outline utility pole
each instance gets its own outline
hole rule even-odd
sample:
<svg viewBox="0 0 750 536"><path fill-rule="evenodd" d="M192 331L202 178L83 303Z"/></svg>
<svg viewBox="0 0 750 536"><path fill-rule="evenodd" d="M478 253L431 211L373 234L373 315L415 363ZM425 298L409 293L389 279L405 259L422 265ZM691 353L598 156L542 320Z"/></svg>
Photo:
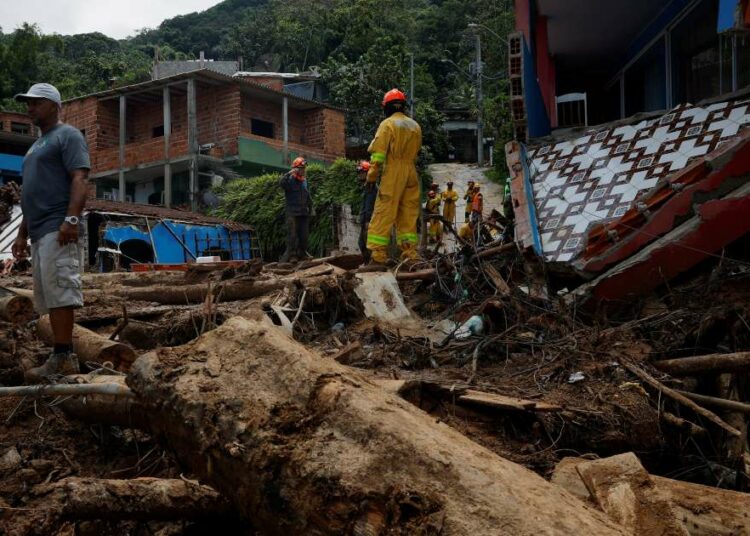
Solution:
<svg viewBox="0 0 750 536"><path fill-rule="evenodd" d="M409 52L410 60L410 91L409 95L410 101L410 115L413 119L414 115L414 54Z"/></svg>
<svg viewBox="0 0 750 536"><path fill-rule="evenodd" d="M479 31L475 31L476 55L476 63L475 67L476 81L477 118L477 162L480 167L484 164L483 116L482 80L481 40Z"/></svg>

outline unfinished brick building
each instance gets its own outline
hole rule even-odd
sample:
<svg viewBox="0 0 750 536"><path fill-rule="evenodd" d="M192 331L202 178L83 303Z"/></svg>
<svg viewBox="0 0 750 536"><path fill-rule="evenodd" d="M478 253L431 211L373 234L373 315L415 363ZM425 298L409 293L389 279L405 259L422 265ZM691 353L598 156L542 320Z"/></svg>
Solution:
<svg viewBox="0 0 750 536"><path fill-rule="evenodd" d="M342 110L289 94L245 80L204 69L72 99L64 103L62 120L84 131L91 152L92 172L98 198L173 206L198 206L200 194L214 184L218 176L248 176L287 169L290 161L298 155L304 155L308 160L327 163L345 155L345 118Z"/></svg>

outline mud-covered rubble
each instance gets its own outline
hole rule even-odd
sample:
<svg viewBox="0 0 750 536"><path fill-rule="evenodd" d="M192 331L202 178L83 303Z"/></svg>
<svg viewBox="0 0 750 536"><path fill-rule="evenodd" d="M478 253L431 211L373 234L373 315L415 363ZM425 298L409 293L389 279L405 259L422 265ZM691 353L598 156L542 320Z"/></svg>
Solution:
<svg viewBox="0 0 750 536"><path fill-rule="evenodd" d="M238 269L193 267L186 272L87 274L84 278L86 306L76 314L78 323L101 340L126 345L136 357L148 351L159 360L165 390L190 370L203 377L195 392L212 393L228 362L205 356L220 340L208 336L237 317L266 321L279 341L289 336L307 347L315 358L353 371L496 454L550 479L558 462L567 457L607 457L635 451L647 474L742 490L748 483L747 413L716 406L711 400L748 401L743 369L669 376L658 360L743 352L750 348L750 273L739 260L707 264L645 298L616 307L580 309L563 301L545 279L543 268L511 248L494 244L480 250L433 256L422 264L385 273L356 273L357 258L324 259L297 266L250 263ZM283 526L293 533L311 528L307 513L256 503L239 505L237 497L227 496L234 514L205 521L184 518L180 520L118 518L103 505L100 520L51 513L42 490L58 482L56 498L68 478L130 479L145 476L171 480L201 481L223 491L228 476L219 477L178 445L168 419L147 418L160 412L155 404L138 427L84 423L66 411L62 398L0 398L0 452L1 522L9 534L125 533L192 534L224 520L232 533L275 533ZM48 350L39 321L0 324L0 384L20 385L24 370L41 362ZM304 417L305 407L277 406L267 418L288 421L280 433L294 435L296 418L321 431L320 417ZM130 373L134 359L82 357L81 361L107 378ZM233 440L220 439L215 456L244 457L250 436L237 435ZM371 525L402 533L416 526L450 528L450 521L435 524L433 518ZM0 281L6 292L22 295L32 286L28 275L13 275ZM235 380L257 390L257 369L233 372ZM215 418L234 419L238 415L228 400L219 404ZM460 327L473 318L481 319L481 329L462 337ZM357 521L342 522L339 533L356 533ZM178 433L207 433L204 424ZM431 505L424 512L442 511L435 496ZM248 356L258 340L248 333ZM241 423L222 423L222 435ZM276 530L266 514L281 516ZM601 502L594 505L622 524ZM351 511L342 518L356 520L361 513ZM199 449L209 448L202 438L193 444ZM681 401L673 392L684 394L694 405ZM281 485L294 487L283 472ZM143 396L144 383L134 395Z"/></svg>

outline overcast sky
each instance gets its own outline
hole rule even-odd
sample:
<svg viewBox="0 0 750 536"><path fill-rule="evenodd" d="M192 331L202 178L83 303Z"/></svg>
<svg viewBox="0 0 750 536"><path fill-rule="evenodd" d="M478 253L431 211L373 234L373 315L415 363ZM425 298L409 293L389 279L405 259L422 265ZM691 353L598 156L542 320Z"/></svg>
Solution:
<svg viewBox="0 0 750 536"><path fill-rule="evenodd" d="M39 25L44 33L74 34L98 31L114 38L123 38L134 34L136 30L146 27L156 27L163 20L174 16L204 10L220 2L220 0L0 0L0 26L4 33L8 33L24 22L35 23Z"/></svg>

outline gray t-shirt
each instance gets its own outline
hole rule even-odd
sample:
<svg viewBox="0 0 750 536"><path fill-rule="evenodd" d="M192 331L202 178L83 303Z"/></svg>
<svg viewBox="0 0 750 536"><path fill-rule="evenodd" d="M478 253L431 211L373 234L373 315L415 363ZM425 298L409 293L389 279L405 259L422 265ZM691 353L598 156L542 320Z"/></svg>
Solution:
<svg viewBox="0 0 750 536"><path fill-rule="evenodd" d="M77 169L90 169L90 162L87 144L83 135L78 129L66 124L59 124L35 141L26 154L23 161L22 174L23 180L21 205L31 241L36 241L49 233L57 231L62 224L67 212L70 199L71 181L70 173Z"/></svg>

